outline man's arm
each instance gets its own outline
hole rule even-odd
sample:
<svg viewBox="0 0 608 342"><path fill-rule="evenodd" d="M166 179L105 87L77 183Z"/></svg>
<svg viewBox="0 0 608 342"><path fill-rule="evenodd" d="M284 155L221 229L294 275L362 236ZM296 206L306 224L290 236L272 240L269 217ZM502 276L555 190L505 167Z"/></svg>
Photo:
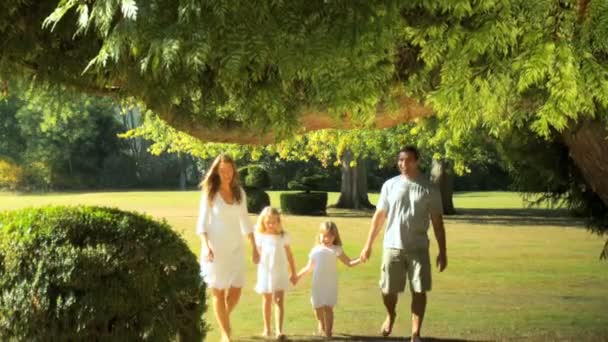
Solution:
<svg viewBox="0 0 608 342"><path fill-rule="evenodd" d="M437 259L437 266L440 272L446 269L448 262L447 257L446 235L442 215L440 214L431 214L431 219L435 236L438 244L439 252Z"/></svg>
<svg viewBox="0 0 608 342"><path fill-rule="evenodd" d="M378 209L375 213L372 219L371 224L370 230L368 234L368 238L360 255L360 262L366 262L370 257L373 243L375 240L385 222L387 215L386 210L382 209Z"/></svg>

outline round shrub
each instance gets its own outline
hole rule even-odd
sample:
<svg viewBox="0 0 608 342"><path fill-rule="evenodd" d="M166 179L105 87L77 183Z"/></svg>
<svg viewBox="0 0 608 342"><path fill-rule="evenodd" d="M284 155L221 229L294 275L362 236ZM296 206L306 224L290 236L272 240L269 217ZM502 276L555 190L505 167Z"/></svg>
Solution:
<svg viewBox="0 0 608 342"><path fill-rule="evenodd" d="M270 198L268 194L262 190L253 188L246 189L247 199L247 209L249 213L254 213L259 214L263 208L270 205Z"/></svg>
<svg viewBox="0 0 608 342"><path fill-rule="evenodd" d="M252 188L263 189L271 187L271 182L270 177L268 173L265 169L258 165L251 165L239 169L239 175L242 182L245 188Z"/></svg>
<svg viewBox="0 0 608 342"><path fill-rule="evenodd" d="M46 207L0 213L0 340L41 341L167 341L172 340L199 341L204 338L206 328L201 316L205 310L205 288L200 279L198 260L179 235L174 232L166 222L158 222L146 216L103 207Z"/></svg>
<svg viewBox="0 0 608 342"><path fill-rule="evenodd" d="M280 196L281 206L281 210L285 213L300 215L326 215L327 200L328 196L326 192L302 192L300 193L282 193Z"/></svg>

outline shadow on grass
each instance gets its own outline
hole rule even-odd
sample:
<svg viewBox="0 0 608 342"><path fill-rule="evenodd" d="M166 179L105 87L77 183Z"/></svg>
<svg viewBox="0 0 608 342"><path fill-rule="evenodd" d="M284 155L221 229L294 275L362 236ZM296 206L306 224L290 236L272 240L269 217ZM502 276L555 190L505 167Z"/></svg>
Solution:
<svg viewBox="0 0 608 342"><path fill-rule="evenodd" d="M296 342L307 341L356 341L369 342L373 341L386 342L405 342L410 341L410 336L404 337L403 336L397 337L388 337L359 335L339 334L330 339L326 339L321 337L311 336L289 336L282 341L292 341ZM423 337L423 342L486 342L483 340L473 340L457 339L445 338ZM249 338L243 338L237 340L239 341L277 341L274 339L265 339L261 337L253 337Z"/></svg>
<svg viewBox="0 0 608 342"><path fill-rule="evenodd" d="M457 215L444 216L446 220L464 223L501 225L510 226L545 226L584 227L584 222L580 219L574 218L570 216L567 210L559 209L544 209L530 208L528 209L457 209Z"/></svg>

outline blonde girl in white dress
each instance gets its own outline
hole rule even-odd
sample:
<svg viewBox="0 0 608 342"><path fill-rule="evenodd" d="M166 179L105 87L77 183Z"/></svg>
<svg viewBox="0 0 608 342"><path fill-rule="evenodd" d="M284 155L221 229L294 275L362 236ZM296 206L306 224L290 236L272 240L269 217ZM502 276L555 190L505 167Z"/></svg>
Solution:
<svg viewBox="0 0 608 342"><path fill-rule="evenodd" d="M318 333L330 337L332 336L333 324L334 320L333 309L337 302L338 286L337 261L339 260L348 267L354 266L360 263L360 258L351 259L343 252L342 245L338 229L335 223L330 221L321 223L318 240L318 244L310 251L308 264L296 275L296 283L304 276L312 271L313 275L311 291L311 302L313 306L318 324Z"/></svg>
<svg viewBox="0 0 608 342"><path fill-rule="evenodd" d="M243 235L247 236L252 246L252 261L257 264L259 260L259 255L255 243L252 225L247 214L246 201L246 194L240 186L236 165L230 157L222 154L216 158L202 183L202 194L199 214L196 231L202 238L201 261L201 273L205 282L212 293L214 311L220 329L223 342L230 341L231 332L230 315L240 298L242 288L245 281L245 248Z"/></svg>
<svg viewBox="0 0 608 342"><path fill-rule="evenodd" d="M277 339L284 339L283 327L284 313L284 301L285 291L289 288L290 281L295 283L296 269L294 260L290 245L290 235L283 230L280 213L277 209L270 207L265 207L259 216L256 227L256 242L260 256L257 272L257 280L255 291L263 296L263 320L264 324L263 337L270 337L271 313L272 303L275 302L275 315L276 335Z"/></svg>

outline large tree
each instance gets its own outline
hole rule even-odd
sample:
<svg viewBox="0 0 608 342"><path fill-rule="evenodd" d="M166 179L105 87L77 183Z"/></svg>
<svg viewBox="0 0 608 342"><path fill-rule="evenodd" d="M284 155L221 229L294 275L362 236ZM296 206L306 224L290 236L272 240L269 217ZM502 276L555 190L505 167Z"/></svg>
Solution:
<svg viewBox="0 0 608 342"><path fill-rule="evenodd" d="M296 132L326 128L350 128L364 125L389 126L434 112L448 119L455 135L466 134L483 123L495 134L527 125L538 135L547 137L557 130L589 186L608 204L608 179L605 167L608 163L608 145L606 125L608 101L608 4L607 0L549 1L505 0L469 1L365 1L333 0L254 2L250 1L90 0L38 1L7 0L0 3L0 35L3 39L0 55L0 78L33 80L40 84L59 84L90 93L136 98L173 126L203 140L242 143L269 142Z"/></svg>

